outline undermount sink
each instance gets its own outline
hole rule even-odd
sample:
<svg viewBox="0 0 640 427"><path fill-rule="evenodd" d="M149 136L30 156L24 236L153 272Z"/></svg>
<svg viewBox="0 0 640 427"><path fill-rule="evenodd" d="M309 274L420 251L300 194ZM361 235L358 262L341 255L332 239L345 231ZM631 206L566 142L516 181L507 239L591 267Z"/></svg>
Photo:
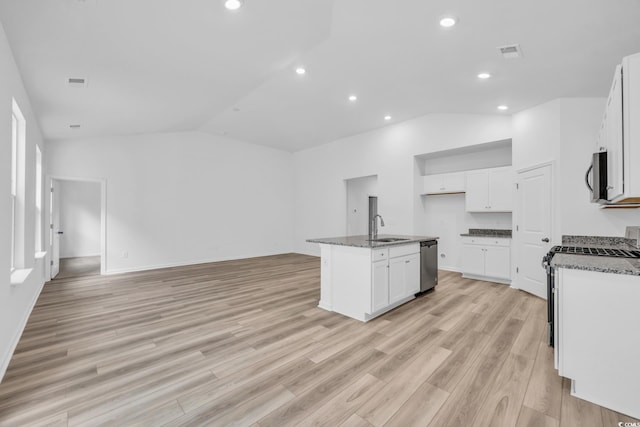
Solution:
<svg viewBox="0 0 640 427"><path fill-rule="evenodd" d="M370 239L367 241L376 242L381 242L388 243L390 242L405 241L410 239L402 238L381 238L379 239Z"/></svg>

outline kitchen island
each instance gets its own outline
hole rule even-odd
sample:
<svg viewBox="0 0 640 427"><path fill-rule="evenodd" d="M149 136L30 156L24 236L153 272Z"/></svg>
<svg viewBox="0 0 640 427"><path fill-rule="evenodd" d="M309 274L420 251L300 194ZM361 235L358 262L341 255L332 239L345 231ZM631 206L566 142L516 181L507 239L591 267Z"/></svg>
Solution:
<svg viewBox="0 0 640 427"><path fill-rule="evenodd" d="M312 239L306 242L319 243L321 250L321 294L318 306L323 309L339 313L364 322L368 321L392 309L413 299L420 289L420 241L437 240L438 237L390 235L380 235L373 239L366 235Z"/></svg>

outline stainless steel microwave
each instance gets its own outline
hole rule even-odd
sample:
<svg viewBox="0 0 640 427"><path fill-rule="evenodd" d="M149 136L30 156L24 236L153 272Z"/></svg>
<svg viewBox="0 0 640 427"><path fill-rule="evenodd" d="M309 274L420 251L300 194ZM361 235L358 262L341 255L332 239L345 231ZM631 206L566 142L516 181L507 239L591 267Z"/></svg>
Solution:
<svg viewBox="0 0 640 427"><path fill-rule="evenodd" d="M601 203L601 204L609 202L608 195L607 170L607 151L593 153L592 162L585 176L585 181L587 186L591 192L591 202L596 203ZM590 174L592 177L592 181L589 180Z"/></svg>

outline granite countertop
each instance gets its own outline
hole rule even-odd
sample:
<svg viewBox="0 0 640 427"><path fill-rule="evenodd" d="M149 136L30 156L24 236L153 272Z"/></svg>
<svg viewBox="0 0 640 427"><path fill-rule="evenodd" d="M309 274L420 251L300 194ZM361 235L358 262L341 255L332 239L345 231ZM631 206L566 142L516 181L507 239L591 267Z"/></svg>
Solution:
<svg viewBox="0 0 640 427"><path fill-rule="evenodd" d="M583 255L557 254L553 258L551 264L555 268L562 268L583 270L619 274L635 275L640 276L640 259L632 259Z"/></svg>
<svg viewBox="0 0 640 427"><path fill-rule="evenodd" d="M471 237L479 237L502 238L512 238L512 230L498 229L469 229L469 232L467 233L460 234L460 236Z"/></svg>
<svg viewBox="0 0 640 427"><path fill-rule="evenodd" d="M564 254L559 253L554 255L551 264L554 268L564 268L618 274L635 275L640 276L640 259L635 259L597 256ZM625 238L609 237L585 236L563 236L562 243L565 246L594 247L618 249L631 250L638 250L638 248L630 244Z"/></svg>
<svg viewBox="0 0 640 427"><path fill-rule="evenodd" d="M333 245L348 246L366 248L378 248L390 246L404 245L405 244L438 239L438 237L424 236L391 235L383 235L379 234L376 239L393 238L405 239L400 241L388 242L378 242L370 241L368 235L349 236L345 236L325 238L308 239L307 242L314 243L328 244Z"/></svg>

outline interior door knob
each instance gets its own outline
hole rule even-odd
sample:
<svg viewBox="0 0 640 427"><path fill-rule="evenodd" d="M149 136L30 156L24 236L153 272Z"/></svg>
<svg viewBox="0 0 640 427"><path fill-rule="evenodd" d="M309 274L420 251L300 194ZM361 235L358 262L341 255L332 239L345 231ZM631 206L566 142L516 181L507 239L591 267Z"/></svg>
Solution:
<svg viewBox="0 0 640 427"><path fill-rule="evenodd" d="M547 243L550 241L549 238L545 237L546 238L541 239L543 243L544 242Z"/></svg>

